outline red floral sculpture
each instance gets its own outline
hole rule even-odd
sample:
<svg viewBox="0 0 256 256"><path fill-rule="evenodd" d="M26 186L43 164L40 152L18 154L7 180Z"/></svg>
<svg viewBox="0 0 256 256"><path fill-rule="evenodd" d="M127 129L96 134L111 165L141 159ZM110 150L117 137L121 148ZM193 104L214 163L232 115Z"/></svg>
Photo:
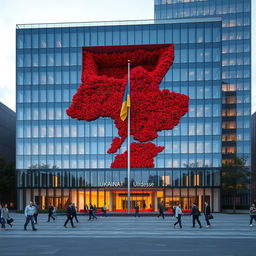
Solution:
<svg viewBox="0 0 256 256"><path fill-rule="evenodd" d="M178 124L180 119L188 110L188 105L189 97L185 95L159 89L159 84L172 64L174 59L174 45L140 45L138 46L83 47L83 59L82 82L78 91L73 97L72 103L67 112L70 117L82 120L91 121L101 117L109 117L113 119L118 130L119 138L114 138L108 153L115 153L121 146L127 136L127 120L123 121L120 118L120 111L126 83L127 83L127 61L130 60L131 64L131 134L136 141L143 142L149 141L158 137L157 132L159 131L172 129ZM153 158L165 148L157 147L151 143L131 143L131 167L154 167L154 162ZM115 168L127 167L127 152L117 156L111 166Z"/></svg>
<svg viewBox="0 0 256 256"><path fill-rule="evenodd" d="M131 155L131 168L153 168L154 166L154 157L159 153L164 150L164 147L160 146L156 146L156 145L150 142L146 143L136 143L132 142L130 147ZM114 161L111 165L111 168L126 168L127 166L127 162L128 154L126 150L123 154L120 154L116 156Z"/></svg>

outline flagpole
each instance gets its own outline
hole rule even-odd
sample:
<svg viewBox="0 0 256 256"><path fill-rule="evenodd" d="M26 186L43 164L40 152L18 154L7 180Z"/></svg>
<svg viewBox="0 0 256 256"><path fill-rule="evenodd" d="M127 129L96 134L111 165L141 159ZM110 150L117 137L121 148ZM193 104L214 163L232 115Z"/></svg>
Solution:
<svg viewBox="0 0 256 256"><path fill-rule="evenodd" d="M128 161L127 166L127 170L128 186L128 213L129 215L131 211L130 206L131 208L130 201L130 107L128 107L128 132L127 136L128 140L127 145L128 156L127 161ZM128 88L130 92L130 60L128 60Z"/></svg>

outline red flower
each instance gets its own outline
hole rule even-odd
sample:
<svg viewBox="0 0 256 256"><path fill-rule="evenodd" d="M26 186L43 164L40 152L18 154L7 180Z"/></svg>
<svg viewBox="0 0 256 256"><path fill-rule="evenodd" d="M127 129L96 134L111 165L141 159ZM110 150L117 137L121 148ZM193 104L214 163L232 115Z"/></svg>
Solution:
<svg viewBox="0 0 256 256"><path fill-rule="evenodd" d="M189 97L185 95L159 89L159 84L172 64L174 57L174 45L142 45L140 46L96 47L88 47L83 48L83 61L82 82L78 91L74 96L71 105L67 111L67 114L74 118L81 120L91 121L101 117L109 117L113 119L118 130L118 133L121 138L114 138L108 153L115 153L121 146L127 136L127 120L123 121L120 118L120 111L126 83L127 81L127 60L131 60L131 132L135 140L142 142L150 141L158 137L157 132L164 130L169 130L178 124L180 119L188 110L188 105ZM153 157L157 155L151 154L150 148L143 146L148 144L136 143L132 160L134 167L154 167ZM124 154L115 157L117 158L111 167L123 167L125 164ZM150 155L151 159L145 158L146 154Z"/></svg>
<svg viewBox="0 0 256 256"><path fill-rule="evenodd" d="M131 143L131 149L130 147L131 153L131 168L153 168L154 166L154 157L159 153L164 150L164 147L158 146L150 142L146 143ZM116 155L115 158L114 162L111 164L111 168L127 168L127 160L128 154L126 150L123 154Z"/></svg>

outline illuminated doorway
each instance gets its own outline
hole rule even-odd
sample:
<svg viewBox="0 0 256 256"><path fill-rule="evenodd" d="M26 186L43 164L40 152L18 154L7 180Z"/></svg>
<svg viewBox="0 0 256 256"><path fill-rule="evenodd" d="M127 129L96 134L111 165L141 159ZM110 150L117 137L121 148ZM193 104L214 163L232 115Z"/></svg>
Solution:
<svg viewBox="0 0 256 256"><path fill-rule="evenodd" d="M134 209L136 205L138 205L140 210L146 210L153 209L153 192L151 191L146 191L148 192L142 191L132 191L130 197L131 209ZM127 191L119 192L114 191L116 192L113 192L113 211L127 211L128 209L128 196Z"/></svg>

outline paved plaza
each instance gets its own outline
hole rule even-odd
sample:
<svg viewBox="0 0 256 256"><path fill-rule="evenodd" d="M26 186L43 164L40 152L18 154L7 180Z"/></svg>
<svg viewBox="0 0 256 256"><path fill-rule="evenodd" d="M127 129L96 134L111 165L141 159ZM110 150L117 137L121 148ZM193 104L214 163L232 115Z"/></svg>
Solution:
<svg viewBox="0 0 256 256"><path fill-rule="evenodd" d="M146 216L138 218L130 217L98 217L98 221L87 221L88 217L83 215L78 216L79 222L76 228L70 228L65 229L63 225L66 218L64 215L58 217L55 222L47 223L47 215L43 214L39 215L38 231L32 231L30 223L27 231L23 231L24 217L22 214L14 214L15 222L13 228L7 231L0 231L1 255L5 256L10 255L73 255L163 255L201 255L199 254L232 256L233 255L243 256L248 255L254 255L256 251L256 223L253 227L249 227L249 216L245 214L214 214L214 219L211 228L205 228L205 222L203 216L200 218L204 228L192 228L191 216L183 216L183 229L173 228L173 224L175 219L169 216L163 220L153 216L150 217Z"/></svg>

